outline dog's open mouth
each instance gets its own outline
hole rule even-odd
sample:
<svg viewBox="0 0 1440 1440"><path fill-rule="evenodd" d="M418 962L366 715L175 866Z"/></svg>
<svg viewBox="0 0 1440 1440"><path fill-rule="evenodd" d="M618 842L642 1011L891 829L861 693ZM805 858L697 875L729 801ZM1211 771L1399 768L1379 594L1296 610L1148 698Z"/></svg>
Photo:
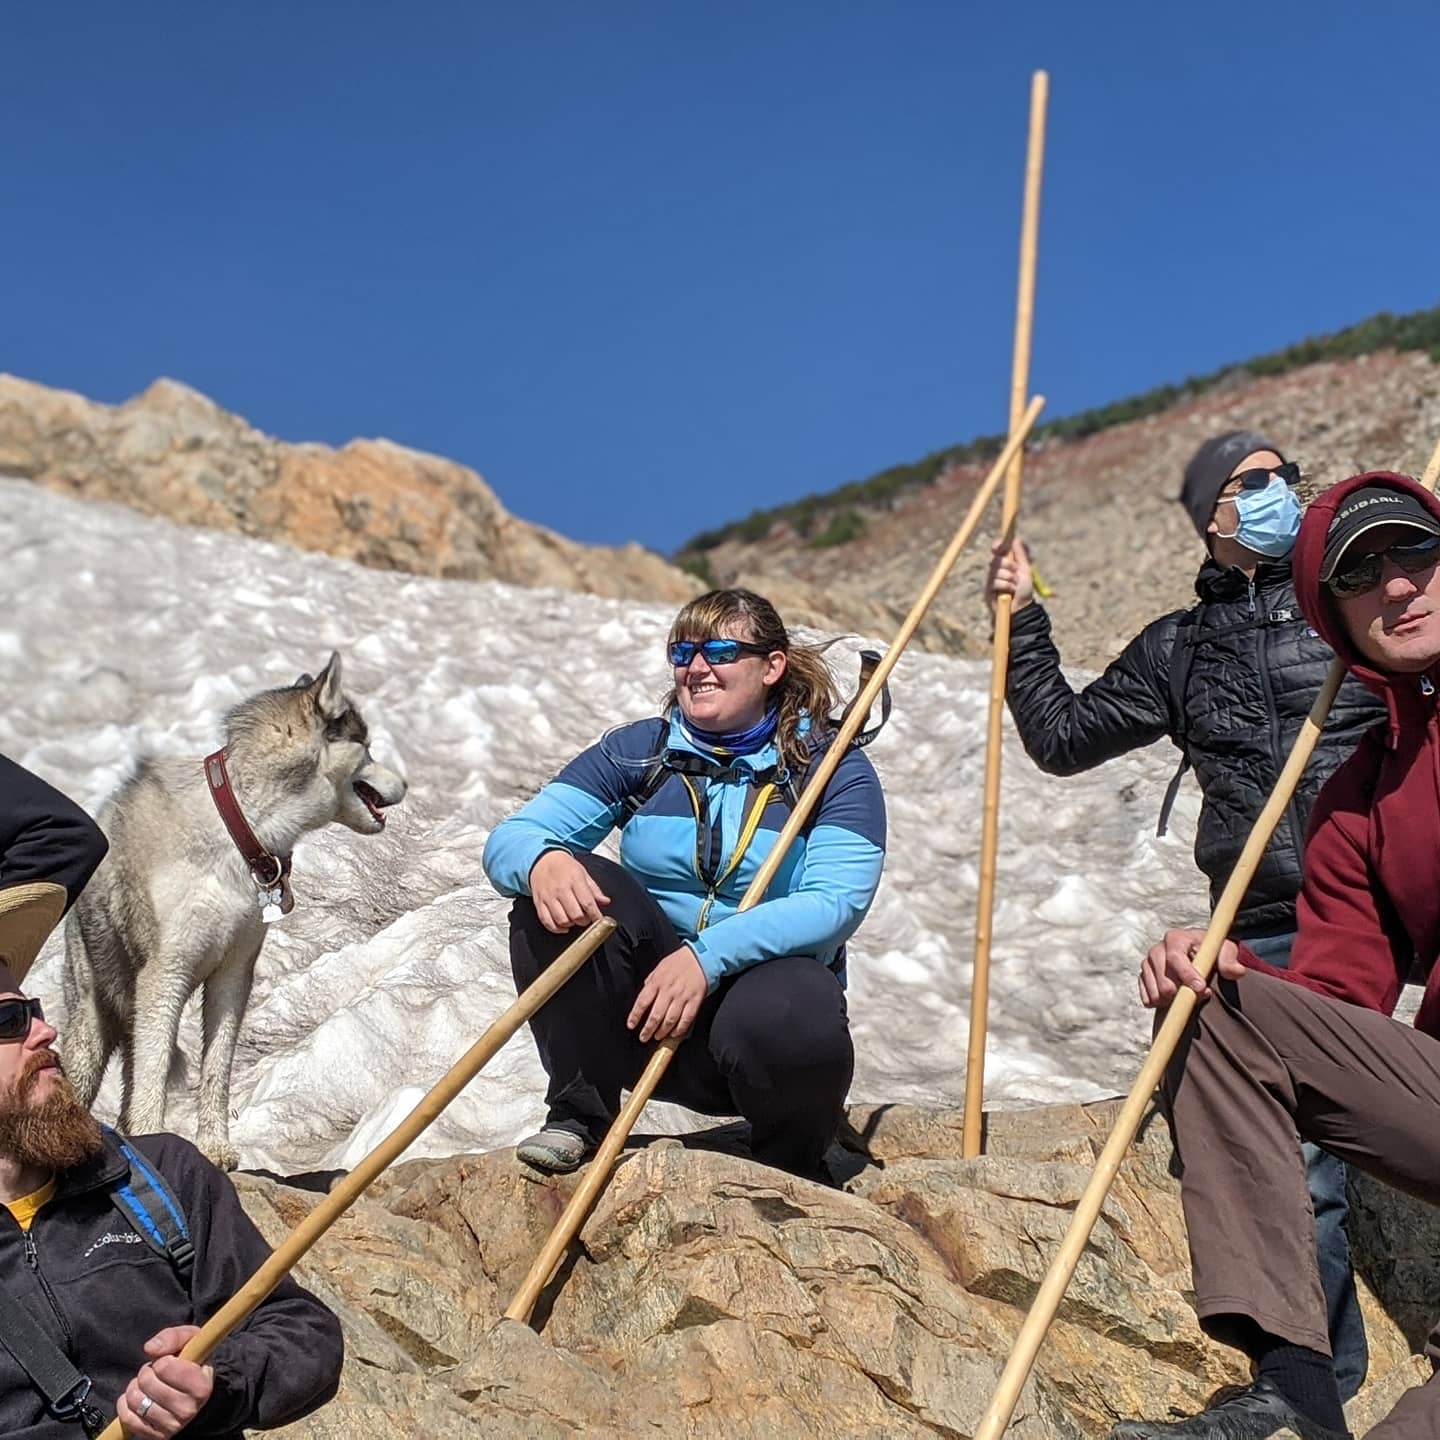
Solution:
<svg viewBox="0 0 1440 1440"><path fill-rule="evenodd" d="M352 782L352 787L378 824L383 828L386 822L385 816L383 812L386 804L383 798L374 788L363 782L357 780Z"/></svg>

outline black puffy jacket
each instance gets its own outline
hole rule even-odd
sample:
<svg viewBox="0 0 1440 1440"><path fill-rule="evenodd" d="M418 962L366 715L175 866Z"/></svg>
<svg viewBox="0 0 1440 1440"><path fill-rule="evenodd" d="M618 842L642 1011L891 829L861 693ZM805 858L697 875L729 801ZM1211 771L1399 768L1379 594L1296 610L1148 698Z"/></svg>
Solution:
<svg viewBox="0 0 1440 1440"><path fill-rule="evenodd" d="M1194 768L1203 796L1195 844L1195 861L1210 880L1213 906L1271 790L1328 670L1333 653L1299 616L1288 560L1261 563L1252 582L1242 571L1206 561L1196 580L1199 605L1153 620L1095 680L1077 695L1064 679L1044 606L1032 604L1014 614L1007 688L1008 706L1028 754L1046 773L1075 774L1168 735ZM1294 929L1305 829L1317 792L1370 726L1385 717L1381 702L1351 677L1346 679L1309 765L1244 898L1232 933L1249 937ZM1192 645L1187 676L1184 649Z"/></svg>

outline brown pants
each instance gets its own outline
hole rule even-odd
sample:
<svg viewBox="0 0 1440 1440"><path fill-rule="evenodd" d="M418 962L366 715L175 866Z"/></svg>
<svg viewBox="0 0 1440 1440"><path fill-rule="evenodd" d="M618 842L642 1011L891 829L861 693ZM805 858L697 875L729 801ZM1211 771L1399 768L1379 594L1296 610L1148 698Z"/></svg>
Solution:
<svg viewBox="0 0 1440 1440"><path fill-rule="evenodd" d="M1219 985L1215 999L1200 1005L1168 1071L1164 1087L1179 1159L1199 1318L1206 1329L1226 1339L1228 1317L1246 1316L1272 1335L1329 1355L1326 1308L1316 1261L1314 1225L1299 1142L1305 1139L1427 1203L1440 1205L1440 1042L1373 1011L1321 997L1299 985L1258 973ZM1440 1431L1440 1377L1406 1397L1372 1433L1379 1440L1433 1440ZM1439 1326L1428 1349L1440 1364Z"/></svg>

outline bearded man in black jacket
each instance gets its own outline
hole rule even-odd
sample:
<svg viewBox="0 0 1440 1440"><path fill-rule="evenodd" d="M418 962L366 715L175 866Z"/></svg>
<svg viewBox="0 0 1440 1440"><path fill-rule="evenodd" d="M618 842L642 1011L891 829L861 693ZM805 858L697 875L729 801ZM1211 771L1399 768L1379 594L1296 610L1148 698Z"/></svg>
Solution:
<svg viewBox="0 0 1440 1440"><path fill-rule="evenodd" d="M1193 767L1203 795L1194 854L1216 901L1274 785L1334 656L1299 614L1289 561L1302 514L1294 489L1300 472L1273 443L1251 431L1234 431L1206 440L1186 467L1179 497L1209 553L1194 582L1199 603L1151 621L1098 678L1077 694L1065 680L1046 609L1037 602L1024 541L994 552L987 597L1014 596L1007 692L1009 709L1027 753L1048 774L1073 775L1168 735L1181 753L1160 819L1161 834L1184 769ZM1380 700L1350 676L1340 692L1317 748L1246 892L1231 934L1273 965L1286 966L1296 929L1295 909L1309 812L1322 785L1385 712ZM1307 1145L1310 1186L1337 1373L1343 1398L1353 1396L1365 1376L1369 1356L1350 1263L1344 1169L1333 1157Z"/></svg>
<svg viewBox="0 0 1440 1440"><path fill-rule="evenodd" d="M271 1253L225 1175L188 1142L167 1134L123 1140L102 1128L75 1096L51 1047L58 1034L21 985L45 938L106 854L106 839L83 809L31 773L0 755L0 1304L9 1314L0 1318L0 1433L15 1440L76 1440L94 1430L109 1406L134 1440L165 1440L176 1435L238 1440L245 1428L272 1428L302 1417L335 1395L344 1352L339 1323L322 1303L287 1277L202 1367L180 1356L184 1345ZM112 1196L124 1187L144 1190L158 1206L174 1203L183 1215L189 1248L182 1261L147 1244Z"/></svg>

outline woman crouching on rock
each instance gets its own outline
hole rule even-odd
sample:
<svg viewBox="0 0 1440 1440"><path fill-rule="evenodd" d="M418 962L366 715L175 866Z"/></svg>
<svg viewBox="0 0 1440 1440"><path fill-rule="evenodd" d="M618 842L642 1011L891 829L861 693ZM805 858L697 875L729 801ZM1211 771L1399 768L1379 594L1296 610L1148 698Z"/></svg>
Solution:
<svg viewBox="0 0 1440 1440"><path fill-rule="evenodd" d="M873 901L883 866L886 810L878 777L860 749L846 753L759 905L739 914L738 904L789 816L808 770L829 741L836 692L820 649L793 643L773 605L751 591L733 588L700 595L677 614L666 646L674 680L662 716L620 726L576 757L524 807L493 830L484 852L484 869L500 892L518 897L510 916L511 960L517 988L528 988L574 937L569 933L607 914L618 928L530 1022L548 1080L546 1125L517 1148L521 1160L548 1173L573 1170L596 1149L649 1057L649 1042L687 1035L663 1078L657 1097L712 1115L740 1114L750 1122L755 1159L806 1177L825 1178L821 1160L836 1131L854 1066L844 992L844 946ZM621 828L619 865L590 852L617 826Z"/></svg>

